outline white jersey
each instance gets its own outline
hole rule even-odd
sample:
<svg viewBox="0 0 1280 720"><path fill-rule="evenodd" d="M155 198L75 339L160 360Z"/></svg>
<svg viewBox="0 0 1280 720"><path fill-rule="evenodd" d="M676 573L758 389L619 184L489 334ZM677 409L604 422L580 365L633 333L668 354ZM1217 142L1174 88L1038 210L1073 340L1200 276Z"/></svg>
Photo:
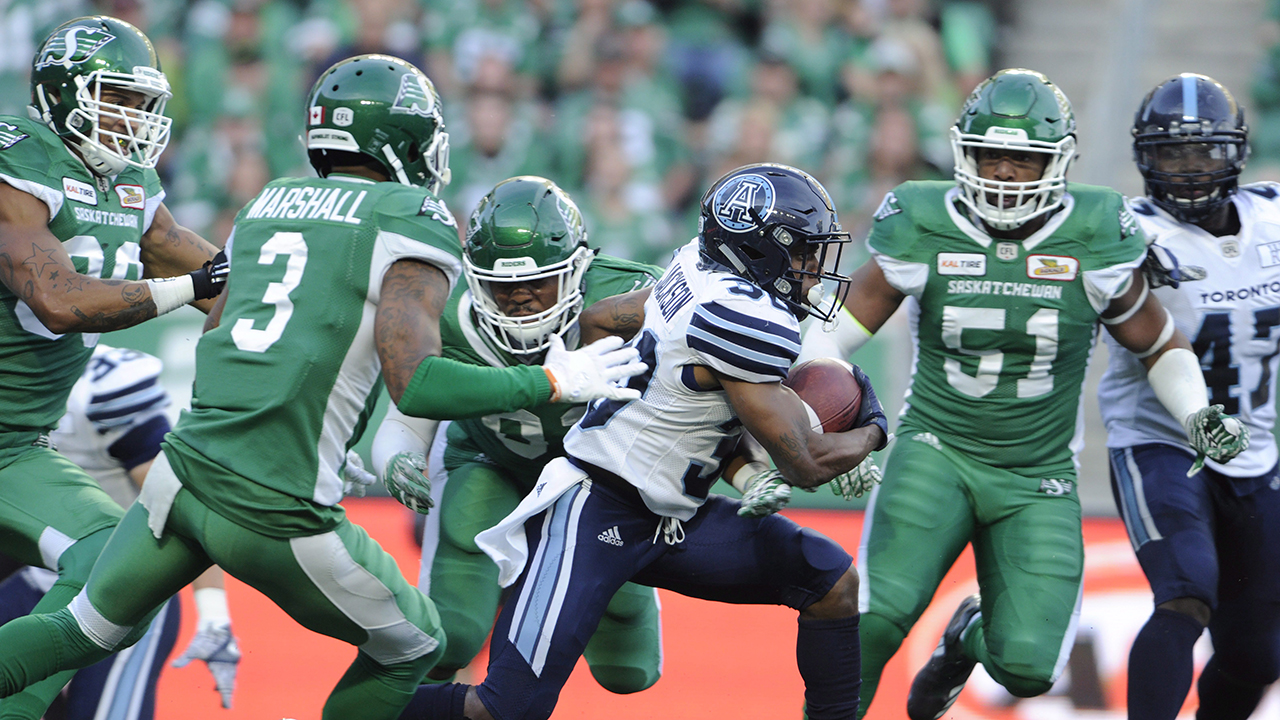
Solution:
<svg viewBox="0 0 1280 720"><path fill-rule="evenodd" d="M629 402L599 400L591 404L586 415L569 432L564 442L567 455L611 472L638 488L648 508L656 514L688 521L705 501L710 487L719 476L721 461L736 447L742 427L723 390L700 390L693 378L693 367L702 365L734 379L757 383L778 382L785 378L800 349L799 323L788 309L758 287L731 273L701 267L696 239L680 249L646 303L644 325L632 342L651 369L630 381L628 386L643 391L641 399Z"/></svg>
<svg viewBox="0 0 1280 720"><path fill-rule="evenodd" d="M164 409L170 404L170 397L159 382L162 363L158 358L138 351L99 345L81 377L72 389L65 414L50 437L60 452L89 473L117 503L127 508L139 494L128 475L129 470L155 457L159 450L159 442L170 426Z"/></svg>
<svg viewBox="0 0 1280 720"><path fill-rule="evenodd" d="M1190 339L1202 366L1211 404L1219 404L1251 428L1250 448L1227 464L1207 463L1212 468L1230 477L1255 477L1268 471L1277 463L1277 448L1272 432L1276 417L1276 376L1280 350L1280 219L1280 184L1258 183L1242 186L1232 198L1242 224L1239 235L1216 237L1191 224L1182 224L1144 198L1128 200L1129 208L1147 236L1171 251L1182 264L1203 266L1209 274L1201 281L1182 283L1178 289L1164 287L1152 291L1172 314L1178 329ZM1185 431L1156 398L1140 362L1107 335L1111 359L1098 391L1109 447L1120 448L1145 443L1163 443L1189 447Z"/></svg>

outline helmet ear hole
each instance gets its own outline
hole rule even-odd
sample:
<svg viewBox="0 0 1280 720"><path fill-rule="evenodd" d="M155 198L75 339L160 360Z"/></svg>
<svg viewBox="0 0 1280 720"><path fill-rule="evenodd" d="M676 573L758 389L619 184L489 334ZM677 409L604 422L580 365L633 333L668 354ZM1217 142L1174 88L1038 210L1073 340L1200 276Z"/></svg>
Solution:
<svg viewBox="0 0 1280 720"><path fill-rule="evenodd" d="M763 252L752 246L748 245L743 245L737 249L750 260L754 262L762 260L766 257Z"/></svg>
<svg viewBox="0 0 1280 720"><path fill-rule="evenodd" d="M418 144L414 143L409 146L406 156L410 163L415 163L423 156Z"/></svg>

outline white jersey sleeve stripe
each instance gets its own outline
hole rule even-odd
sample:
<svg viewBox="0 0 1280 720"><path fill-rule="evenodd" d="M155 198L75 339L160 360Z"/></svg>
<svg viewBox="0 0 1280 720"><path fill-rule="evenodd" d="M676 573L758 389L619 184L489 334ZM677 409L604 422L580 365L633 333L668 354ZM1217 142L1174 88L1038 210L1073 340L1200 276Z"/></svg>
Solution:
<svg viewBox="0 0 1280 720"><path fill-rule="evenodd" d="M754 374L783 378L800 351L799 334L794 329L747 316L714 303L706 303L696 308L691 318L687 336L690 348L706 354L730 366L740 368Z"/></svg>

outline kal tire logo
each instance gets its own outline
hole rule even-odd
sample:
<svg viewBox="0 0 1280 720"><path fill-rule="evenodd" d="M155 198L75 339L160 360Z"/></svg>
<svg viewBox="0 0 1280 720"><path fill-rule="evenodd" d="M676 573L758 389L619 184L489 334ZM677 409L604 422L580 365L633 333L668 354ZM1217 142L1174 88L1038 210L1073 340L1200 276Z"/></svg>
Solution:
<svg viewBox="0 0 1280 720"><path fill-rule="evenodd" d="M712 214L718 225L731 232L743 232L757 228L761 222L766 222L774 207L776 193L773 184L761 174L745 174L730 179L717 191L712 201Z"/></svg>
<svg viewBox="0 0 1280 720"><path fill-rule="evenodd" d="M96 189L92 185L68 177L62 177L64 195L69 199L82 203L94 206L98 204Z"/></svg>
<svg viewBox="0 0 1280 720"><path fill-rule="evenodd" d="M117 37L101 28L74 26L47 41L35 65L36 71L55 65L60 65L68 69L87 60L95 53Z"/></svg>

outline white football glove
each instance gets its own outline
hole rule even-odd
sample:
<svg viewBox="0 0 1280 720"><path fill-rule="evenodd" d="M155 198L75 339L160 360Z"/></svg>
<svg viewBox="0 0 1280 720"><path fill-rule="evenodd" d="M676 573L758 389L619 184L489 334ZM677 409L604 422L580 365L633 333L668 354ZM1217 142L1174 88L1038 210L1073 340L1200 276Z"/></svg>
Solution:
<svg viewBox="0 0 1280 720"><path fill-rule="evenodd" d="M1212 405L1196 411L1184 421L1184 427L1192 446L1198 453L1196 460L1188 471L1188 476L1194 475L1202 468L1206 457L1220 463L1228 462L1248 448L1250 435L1249 428L1233 417L1223 413L1224 407L1220 405Z"/></svg>
<svg viewBox="0 0 1280 720"><path fill-rule="evenodd" d="M833 494L841 497L846 501L861 497L882 482L882 471L869 454L860 464L850 471L837 476L829 482Z"/></svg>
<svg viewBox="0 0 1280 720"><path fill-rule="evenodd" d="M775 469L769 469L755 474L746 481L740 508L736 511L739 516L754 518L763 517L778 512L788 504L792 494L792 486L786 483L779 471Z"/></svg>
<svg viewBox="0 0 1280 720"><path fill-rule="evenodd" d="M639 361L639 352L633 347L623 347L624 341L616 336L608 336L575 351L567 351L560 336L553 334L543 367L552 378L552 402L584 403L600 398L623 401L635 400L641 396L640 391L615 384L617 381L639 375L648 369L647 365Z"/></svg>
<svg viewBox="0 0 1280 720"><path fill-rule="evenodd" d="M431 484L427 474L427 462L425 454L421 452L401 452L394 455L388 460L383 479L383 483L391 496L410 509L425 515L434 504L431 494Z"/></svg>
<svg viewBox="0 0 1280 720"><path fill-rule="evenodd" d="M184 667L193 660L201 660L205 662L215 681L215 687L220 696L222 708L231 709L238 665L241 655L237 642L229 623L225 625L213 625L199 630L182 654L171 663L174 668Z"/></svg>
<svg viewBox="0 0 1280 720"><path fill-rule="evenodd" d="M345 496L363 497L368 487L374 483L377 479L375 475L364 468L361 456L353 450L348 450L342 472L344 480L343 492Z"/></svg>

